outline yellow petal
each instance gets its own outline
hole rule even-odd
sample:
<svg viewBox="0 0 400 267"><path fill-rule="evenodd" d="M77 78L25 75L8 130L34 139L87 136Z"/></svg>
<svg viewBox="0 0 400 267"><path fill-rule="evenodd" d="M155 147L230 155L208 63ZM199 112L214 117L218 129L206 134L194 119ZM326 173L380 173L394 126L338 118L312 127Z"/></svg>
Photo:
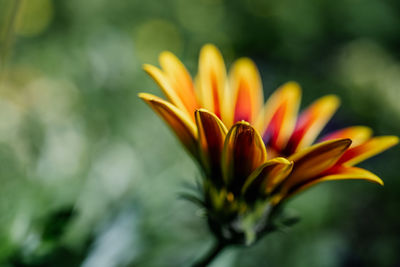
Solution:
<svg viewBox="0 0 400 267"><path fill-rule="evenodd" d="M354 126L346 128L327 134L320 141L324 141L342 138L348 138L352 140L351 148L359 145L367 141L371 136L373 132L371 131L373 130L368 127L362 126Z"/></svg>
<svg viewBox="0 0 400 267"><path fill-rule="evenodd" d="M284 181L282 191L287 192L289 191L294 187L316 177L326 170L333 166L348 148L351 143L351 139L338 139L336 140L332 140L317 144L292 155L289 160L294 162L294 167L289 177Z"/></svg>
<svg viewBox="0 0 400 267"><path fill-rule="evenodd" d="M150 94L144 93L140 93L139 97L145 101L171 128L187 150L196 158L198 157L197 134L196 127L187 114L182 111L170 103L156 96Z"/></svg>
<svg viewBox="0 0 400 267"><path fill-rule="evenodd" d="M251 125L246 122L238 122L230 129L226 137L223 153L222 162L222 166L224 178L230 190L236 193L239 193L247 177L258 167L265 162L267 157L265 147L260 135L257 132Z"/></svg>
<svg viewBox="0 0 400 267"><path fill-rule="evenodd" d="M275 187L289 175L291 171L294 163L284 158L279 157L267 161L251 173L251 174L247 179L242 189L242 194L245 194L256 195L255 193L261 193L265 195L271 193Z"/></svg>
<svg viewBox="0 0 400 267"><path fill-rule="evenodd" d="M187 113L189 116L194 118L194 113L189 113L186 108L186 107L183 102L178 95L173 86L173 85L167 75L158 68L154 66L146 64L142 67L153 79L160 87L165 95L171 103L172 103L177 107Z"/></svg>
<svg viewBox="0 0 400 267"><path fill-rule="evenodd" d="M383 185L383 181L379 177L372 173L364 169L355 167L336 166L330 170L321 177L312 180L304 184L293 190L290 194L285 197L288 198L315 185L322 182L336 180L364 180L382 185Z"/></svg>
<svg viewBox="0 0 400 267"><path fill-rule="evenodd" d="M162 68L169 79L170 83L184 105L187 111L193 116L194 112L198 107L196 96L192 79L189 73L185 67L179 59L175 55L167 51L165 51L160 54L159 61Z"/></svg>
<svg viewBox="0 0 400 267"><path fill-rule="evenodd" d="M296 82L289 82L284 84L271 95L266 103L264 108L257 121L256 126L257 129L261 129L262 136L268 147L272 147L278 151L284 148L295 127L297 115L301 98L301 88Z"/></svg>
<svg viewBox="0 0 400 267"><path fill-rule="evenodd" d="M204 166L207 171L207 178L214 182L214 184L222 184L222 180L221 161L225 138L227 131L225 126L214 114L203 109L199 109L201 110L196 110L195 115L198 132L200 149L200 153L202 160Z"/></svg>
<svg viewBox="0 0 400 267"><path fill-rule="evenodd" d="M340 100L336 96L332 95L328 95L321 98L316 101L308 108L300 114L293 133L285 150L285 153L289 155L300 149L308 146L312 144L320 132L333 115L339 106Z"/></svg>
<svg viewBox="0 0 400 267"><path fill-rule="evenodd" d="M215 46L208 44L201 49L200 53L199 62L198 81L196 85L200 86L198 87L201 106L206 109L216 114L221 119L224 111L222 104L225 100L226 75L226 70L223 58L219 50Z"/></svg>
<svg viewBox="0 0 400 267"><path fill-rule="evenodd" d="M259 72L254 62L247 58L240 58L233 65L230 72L230 89L233 90L233 105L234 113L233 122L244 120L252 124L260 112L262 106L263 100L262 84Z"/></svg>
<svg viewBox="0 0 400 267"><path fill-rule="evenodd" d="M338 164L342 164L348 166L352 166L358 164L358 163L367 159L386 150L395 145L399 142L399 138L396 136L382 136L380 137L376 137L372 138L366 142L352 148L345 152L338 162Z"/></svg>

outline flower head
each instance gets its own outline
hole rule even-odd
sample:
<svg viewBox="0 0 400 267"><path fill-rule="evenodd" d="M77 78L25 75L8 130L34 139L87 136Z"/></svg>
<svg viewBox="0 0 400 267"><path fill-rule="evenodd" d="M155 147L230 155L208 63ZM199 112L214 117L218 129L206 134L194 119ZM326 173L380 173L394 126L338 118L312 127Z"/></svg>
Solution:
<svg viewBox="0 0 400 267"><path fill-rule="evenodd" d="M211 45L206 45L201 49L197 76L194 82L183 64L171 52L163 52L159 57L161 69L151 65L145 65L144 69L160 86L168 101L146 93L139 95L171 128L188 151L199 163L204 174L203 193L203 204L206 208L210 227L218 238L238 243L251 242L270 229L274 211L291 196L318 183L331 180L360 179L383 185L382 180L374 174L362 168L353 167L358 163L383 151L398 143L398 138L394 136L372 137L372 131L368 127L356 126L335 131L315 141L323 128L333 115L339 106L340 100L334 95L325 96L317 100L298 115L301 93L300 86L294 82L288 82L276 90L263 106L263 93L261 79L257 68L251 59L241 58L235 62L227 75L222 55L217 48Z"/></svg>

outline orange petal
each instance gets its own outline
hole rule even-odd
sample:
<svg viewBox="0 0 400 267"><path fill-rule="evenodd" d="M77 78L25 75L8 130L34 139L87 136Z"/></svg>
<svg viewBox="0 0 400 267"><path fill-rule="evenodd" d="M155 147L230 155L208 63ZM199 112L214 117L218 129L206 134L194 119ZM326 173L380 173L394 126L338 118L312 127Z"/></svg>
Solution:
<svg viewBox="0 0 400 267"><path fill-rule="evenodd" d="M379 137L375 137L360 145L354 147L345 152L338 162L338 164L342 164L348 166L352 166L373 156L386 150L395 145L399 142L399 138L395 136L383 136Z"/></svg>
<svg viewBox="0 0 400 267"><path fill-rule="evenodd" d="M334 140L332 139L348 138L352 140L352 144L351 147L354 147L365 142L370 138L372 134L372 130L368 127L362 126L353 126L351 127L345 128L328 134L322 138L321 137L321 141Z"/></svg>
<svg viewBox="0 0 400 267"><path fill-rule="evenodd" d="M275 187L290 174L294 163L284 158L279 157L267 161L251 173L251 175L247 179L242 189L242 194L251 195L256 197L260 193L266 195L272 192Z"/></svg>
<svg viewBox="0 0 400 267"><path fill-rule="evenodd" d="M216 183L222 184L221 158L224 145L225 138L227 131L225 126L214 114L203 109L200 109L195 112L196 123L198 128L198 132L201 158L207 172L207 178Z"/></svg>
<svg viewBox="0 0 400 267"><path fill-rule="evenodd" d="M291 190L294 187L316 177L326 170L333 166L348 148L351 143L351 139L338 139L336 140L332 140L317 144L292 155L289 159L294 162L294 166L290 175L283 183L282 191L287 192Z"/></svg>
<svg viewBox="0 0 400 267"><path fill-rule="evenodd" d="M219 50L215 46L208 44L201 49L200 53L199 62L198 83L199 95L201 102L201 106L206 109L216 114L220 119L222 116L223 108L224 107L220 104L227 100L225 99L226 75L226 70L223 58Z"/></svg>
<svg viewBox="0 0 400 267"><path fill-rule="evenodd" d="M286 145L288 140L294 129L301 97L301 88L296 82L288 82L275 91L269 98L265 105L265 106L260 118L257 120L256 127L261 130L264 142L266 143L268 147L272 147L279 151Z"/></svg>
<svg viewBox="0 0 400 267"><path fill-rule="evenodd" d="M225 141L222 160L222 164L224 179L232 191L236 193L239 193L247 177L258 167L265 162L267 157L265 147L260 135L257 132L251 125L246 122L237 122L229 131Z"/></svg>
<svg viewBox="0 0 400 267"><path fill-rule="evenodd" d="M159 58L160 64L166 75L168 76L170 83L184 105L189 114L193 115L195 110L199 107L197 102L192 79L189 73L185 67L179 59L175 55L167 51L161 53Z"/></svg>
<svg viewBox="0 0 400 267"><path fill-rule="evenodd" d="M173 84L170 80L169 78L163 71L156 67L151 65L145 64L143 68L153 79L160 87L164 94L168 99L173 104L180 109L186 112L190 117L194 117L194 113L192 113L192 114L188 112L185 105L175 90Z"/></svg>
<svg viewBox="0 0 400 267"><path fill-rule="evenodd" d="M328 171L324 173L321 177L314 179L300 186L292 191L286 198L305 190L319 183L327 181L338 180L364 180L382 185L383 185L383 181L379 177L372 173L364 169L355 167L335 166Z"/></svg>
<svg viewBox="0 0 400 267"><path fill-rule="evenodd" d="M328 95L321 98L314 102L311 106L301 113L299 118L296 124L295 129L284 152L289 155L300 149L305 147L311 145L320 132L333 115L339 106L340 100L336 96L332 95Z"/></svg>
<svg viewBox="0 0 400 267"><path fill-rule="evenodd" d="M263 96L261 78L258 70L254 62L247 58L241 58L234 63L230 72L230 87L233 92L233 104L234 114L233 122L244 120L250 123L252 123L259 114L263 103Z"/></svg>
<svg viewBox="0 0 400 267"><path fill-rule="evenodd" d="M196 127L187 114L170 103L156 96L150 94L144 93L140 93L139 96L142 99L167 123L188 151L196 158L198 156L197 135Z"/></svg>

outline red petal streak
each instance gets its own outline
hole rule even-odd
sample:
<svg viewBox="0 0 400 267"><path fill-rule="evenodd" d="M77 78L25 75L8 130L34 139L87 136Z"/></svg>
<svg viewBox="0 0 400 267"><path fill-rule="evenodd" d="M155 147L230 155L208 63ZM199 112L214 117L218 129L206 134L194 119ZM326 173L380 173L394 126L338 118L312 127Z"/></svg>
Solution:
<svg viewBox="0 0 400 267"><path fill-rule="evenodd" d="M217 78L215 73L213 72L210 73L213 98L214 108L214 112L217 117L221 119L221 112L220 105L219 92Z"/></svg>
<svg viewBox="0 0 400 267"><path fill-rule="evenodd" d="M348 166L352 166L373 156L380 153L385 150L397 144L399 141L398 137L394 136L382 136L380 137L375 137L362 144L355 147L351 148L347 151L345 153L340 159L337 164L342 164Z"/></svg>
<svg viewBox="0 0 400 267"><path fill-rule="evenodd" d="M317 100L308 108L302 112L296 124L295 129L292 135L284 152L287 156L295 152L301 148L307 147L313 143L315 139L326 124L333 115L339 105L340 101L336 96L332 95L328 95L321 98Z"/></svg>
<svg viewBox="0 0 400 267"><path fill-rule="evenodd" d="M288 159L294 162L294 166L290 175L283 183L283 191L288 192L294 187L318 176L323 172L332 167L349 147L351 143L351 139L338 139L324 142L310 147L294 154L290 157Z"/></svg>
<svg viewBox="0 0 400 267"><path fill-rule="evenodd" d="M265 143L266 143L268 147L272 147L277 150L280 149L280 144L278 144L278 140L280 133L282 129L282 125L287 108L285 107L287 107L285 102L283 102L281 106L277 109L270 122L267 129L264 134L263 139Z"/></svg>
<svg viewBox="0 0 400 267"><path fill-rule="evenodd" d="M251 98L250 94L249 87L245 80L241 79L239 83L239 86L237 98L235 110L234 122L240 121L243 120L249 122L251 122L252 109L251 102Z"/></svg>
<svg viewBox="0 0 400 267"><path fill-rule="evenodd" d="M320 142L336 139L343 138L348 138L352 140L352 144L351 147L354 147L359 145L365 142L370 138L372 134L372 130L370 128L363 126L351 126L353 127L344 128L328 134L322 138L321 137Z"/></svg>

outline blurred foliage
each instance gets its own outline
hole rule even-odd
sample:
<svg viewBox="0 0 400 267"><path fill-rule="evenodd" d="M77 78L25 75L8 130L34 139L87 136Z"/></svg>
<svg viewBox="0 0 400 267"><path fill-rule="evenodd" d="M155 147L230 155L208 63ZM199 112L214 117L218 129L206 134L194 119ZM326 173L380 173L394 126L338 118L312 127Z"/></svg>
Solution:
<svg viewBox="0 0 400 267"><path fill-rule="evenodd" d="M336 1L192 0L133 1L77 0L0 0L0 219L0 266L186 266L197 256L205 251L212 241L200 213L194 205L177 197L185 183L194 184L199 175L194 165L165 126L135 95L141 91L159 94L157 87L141 70L142 63L157 64L158 53L166 49L178 54L193 74L196 69L199 47L208 42L216 44L222 51L228 65L237 57L248 56L255 60L261 71L266 96L285 81L296 80L304 87L303 106L309 104L311 100L328 93L336 93L343 99L342 107L326 130L356 124L369 125L378 134L400 134L400 4L394 0L340 0ZM277 233L269 236L251 248L227 250L212 266L294 266L298 267L363 266L396 266L400 264L400 232L398 163L400 159L398 147L364 164L384 179L385 187L356 182L331 183L319 186L294 199L288 207L303 219L287 233Z"/></svg>

